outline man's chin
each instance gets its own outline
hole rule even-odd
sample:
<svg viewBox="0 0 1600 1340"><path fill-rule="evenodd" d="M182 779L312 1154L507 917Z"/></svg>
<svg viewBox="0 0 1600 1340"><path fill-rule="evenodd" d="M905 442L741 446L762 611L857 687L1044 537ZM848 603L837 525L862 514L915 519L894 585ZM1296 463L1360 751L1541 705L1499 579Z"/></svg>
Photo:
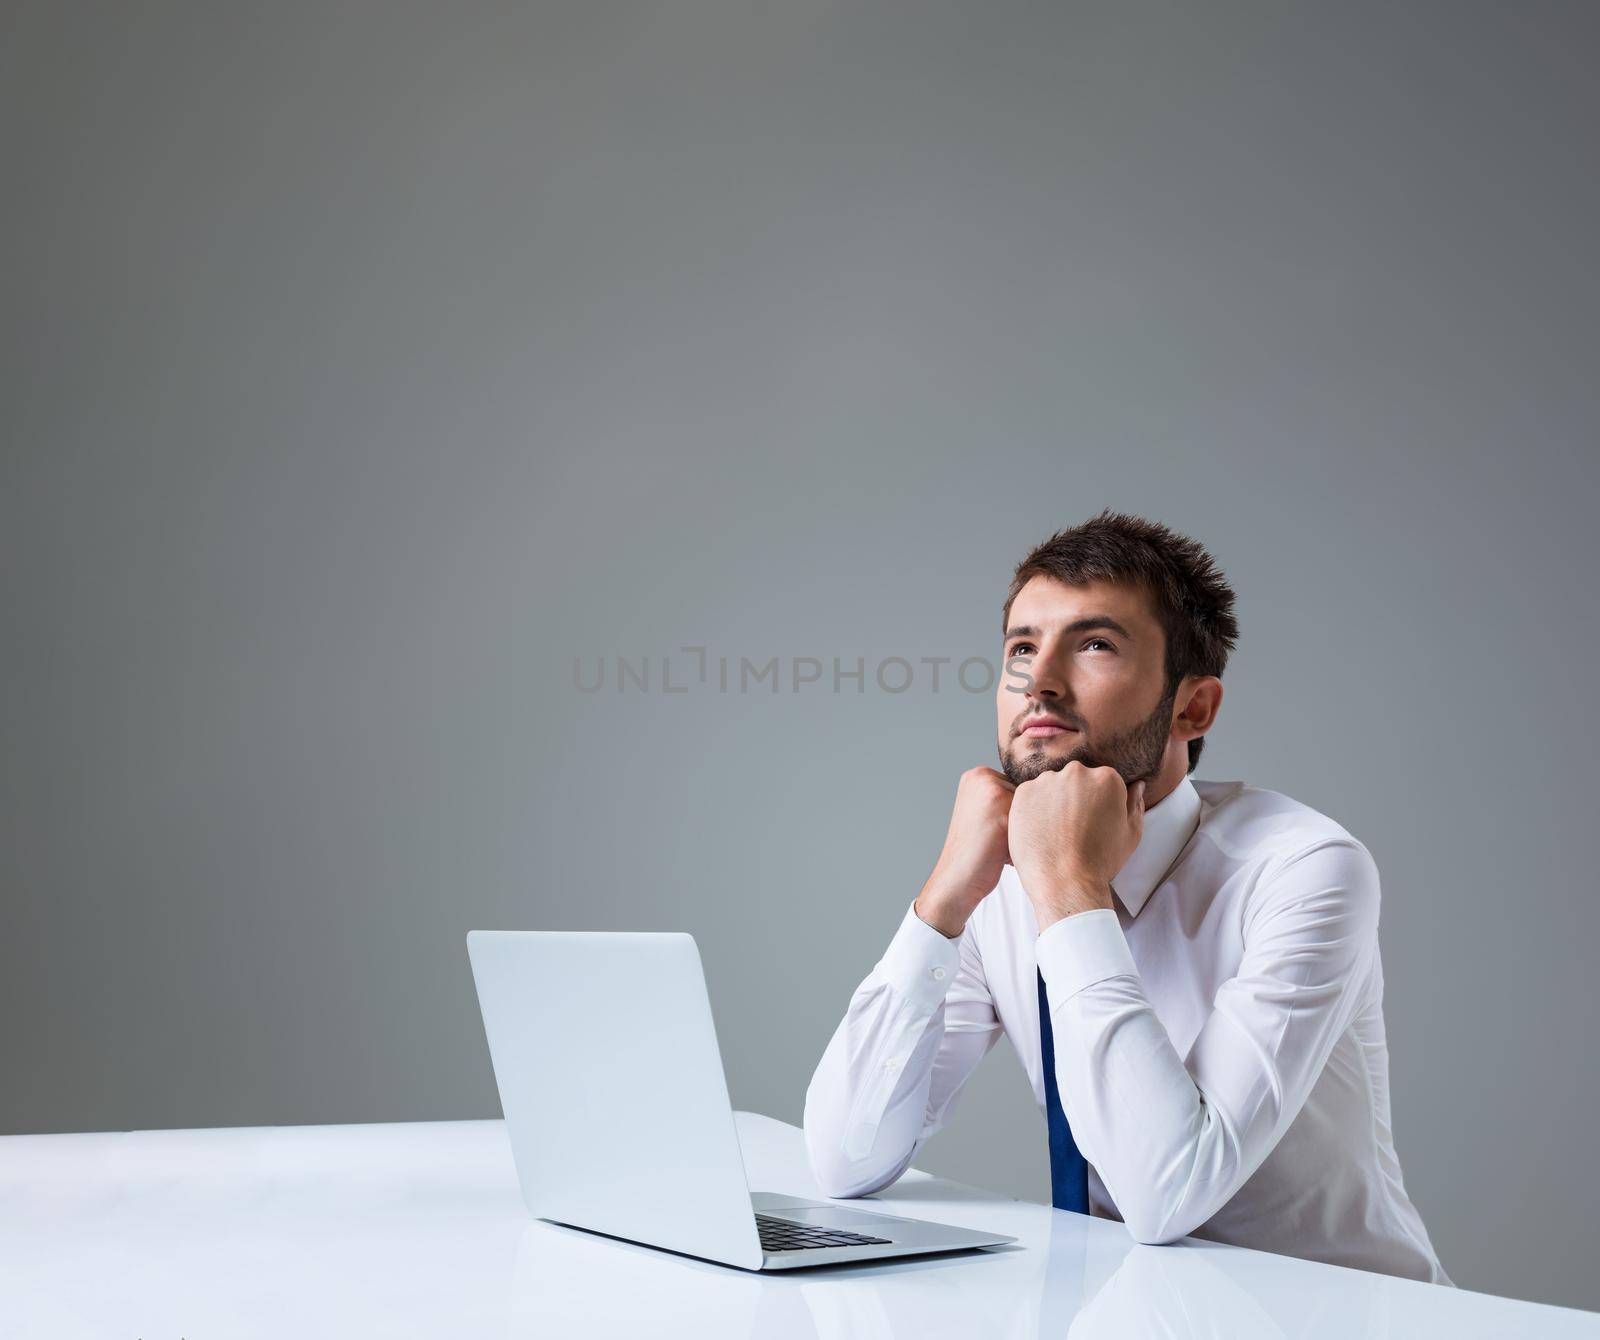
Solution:
<svg viewBox="0 0 1600 1340"><path fill-rule="evenodd" d="M1002 770L1007 778L1015 786L1039 776L1048 771L1059 771L1081 754L1075 749L1056 751L1038 745L1024 752L1008 751L1002 758Z"/></svg>

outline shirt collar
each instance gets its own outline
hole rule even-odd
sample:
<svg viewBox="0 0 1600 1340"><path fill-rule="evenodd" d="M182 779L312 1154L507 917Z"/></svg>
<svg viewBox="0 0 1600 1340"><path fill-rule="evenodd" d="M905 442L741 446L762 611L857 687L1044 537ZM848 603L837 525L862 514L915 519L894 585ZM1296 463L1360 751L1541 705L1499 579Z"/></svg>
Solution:
<svg viewBox="0 0 1600 1340"><path fill-rule="evenodd" d="M1190 778L1186 774L1175 789L1145 813L1141 841L1111 882L1113 890L1131 917L1136 917L1161 879L1184 848L1197 827L1201 808L1201 799Z"/></svg>

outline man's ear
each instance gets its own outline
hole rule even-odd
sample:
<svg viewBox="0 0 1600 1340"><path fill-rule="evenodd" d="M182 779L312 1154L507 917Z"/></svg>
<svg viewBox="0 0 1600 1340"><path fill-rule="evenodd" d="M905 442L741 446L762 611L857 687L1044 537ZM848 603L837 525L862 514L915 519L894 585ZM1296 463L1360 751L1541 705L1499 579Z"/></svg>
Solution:
<svg viewBox="0 0 1600 1340"><path fill-rule="evenodd" d="M1214 676L1198 676L1185 679L1176 698L1181 705L1174 720L1174 730L1184 741L1205 735L1214 723L1222 702L1223 688L1221 680Z"/></svg>

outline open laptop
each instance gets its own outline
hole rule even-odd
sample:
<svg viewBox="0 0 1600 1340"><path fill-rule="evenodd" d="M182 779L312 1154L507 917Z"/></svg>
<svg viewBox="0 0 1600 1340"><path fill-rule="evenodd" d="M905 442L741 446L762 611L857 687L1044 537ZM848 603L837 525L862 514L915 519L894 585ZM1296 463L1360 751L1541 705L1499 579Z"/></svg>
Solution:
<svg viewBox="0 0 1600 1340"><path fill-rule="evenodd" d="M508 932L474 930L466 938L496 1080L525 1203L535 1217L749 1270L772 1270L1001 1245L1017 1239L749 1189L697 946L688 933Z"/></svg>

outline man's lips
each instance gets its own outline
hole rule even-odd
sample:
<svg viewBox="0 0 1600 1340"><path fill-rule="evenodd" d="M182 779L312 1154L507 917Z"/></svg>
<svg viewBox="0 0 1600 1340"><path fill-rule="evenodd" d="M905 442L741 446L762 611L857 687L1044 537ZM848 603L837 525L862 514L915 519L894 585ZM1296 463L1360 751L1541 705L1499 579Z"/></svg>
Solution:
<svg viewBox="0 0 1600 1340"><path fill-rule="evenodd" d="M1050 717L1034 717L1025 721L1018 733L1025 738L1041 739L1067 733L1076 733L1074 729L1057 719Z"/></svg>

